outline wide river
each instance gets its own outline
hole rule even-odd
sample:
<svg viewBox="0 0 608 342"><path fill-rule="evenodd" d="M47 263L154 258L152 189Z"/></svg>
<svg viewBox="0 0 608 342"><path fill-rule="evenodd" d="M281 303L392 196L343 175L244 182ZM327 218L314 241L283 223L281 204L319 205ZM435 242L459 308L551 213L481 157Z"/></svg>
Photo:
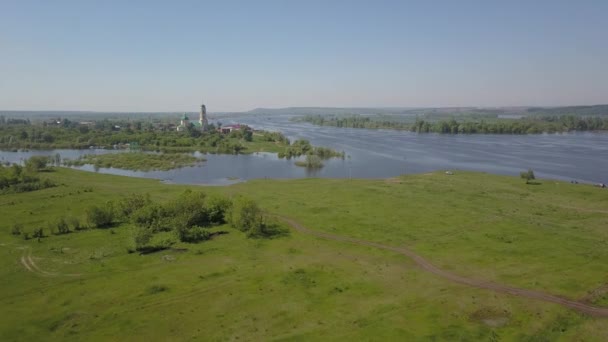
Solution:
<svg viewBox="0 0 608 342"><path fill-rule="evenodd" d="M281 131L292 140L300 138L308 139L315 145L327 146L345 152L349 156L344 160L336 159L325 162L325 168L312 172L293 165L293 160L278 159L274 154L263 153L248 155L205 155L207 161L197 166L168 171L137 172L102 168L97 172L159 179L169 183L202 184L222 185L244 180L259 178L299 178L303 177L360 178L384 178L406 173L419 173L440 170L470 170L517 176L519 172L532 167L537 177L595 183L608 183L608 133L584 133L525 135L454 135L418 134L402 131L355 129L314 126L310 124L291 122L289 116L240 115L218 117L223 124L240 122L248 124L254 128ZM22 161L32 155L61 153L62 158L77 158L80 154L109 152L102 150L56 150L58 151L0 152L0 160L14 162ZM89 164L81 169L95 171Z"/></svg>

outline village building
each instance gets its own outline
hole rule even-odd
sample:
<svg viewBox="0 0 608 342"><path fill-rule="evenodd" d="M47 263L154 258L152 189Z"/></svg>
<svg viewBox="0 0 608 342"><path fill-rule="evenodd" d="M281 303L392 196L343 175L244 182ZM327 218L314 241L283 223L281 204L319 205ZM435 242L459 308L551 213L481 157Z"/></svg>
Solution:
<svg viewBox="0 0 608 342"><path fill-rule="evenodd" d="M234 124L232 125L225 125L218 128L217 131L221 133L226 134L233 132L231 131L239 130L242 128L246 127L239 124Z"/></svg>

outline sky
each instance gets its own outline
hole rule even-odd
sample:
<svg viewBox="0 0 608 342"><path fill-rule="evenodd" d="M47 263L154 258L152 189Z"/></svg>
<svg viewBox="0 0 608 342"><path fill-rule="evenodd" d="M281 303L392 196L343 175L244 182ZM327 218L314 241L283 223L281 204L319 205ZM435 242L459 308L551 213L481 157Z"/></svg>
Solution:
<svg viewBox="0 0 608 342"><path fill-rule="evenodd" d="M178 1L0 0L0 110L77 110L130 112L197 111L203 100L210 112L247 110L260 107L314 106L344 107L436 107L459 106L552 106L608 103L608 1L544 1L435 1L284 0L280 1Z"/></svg>

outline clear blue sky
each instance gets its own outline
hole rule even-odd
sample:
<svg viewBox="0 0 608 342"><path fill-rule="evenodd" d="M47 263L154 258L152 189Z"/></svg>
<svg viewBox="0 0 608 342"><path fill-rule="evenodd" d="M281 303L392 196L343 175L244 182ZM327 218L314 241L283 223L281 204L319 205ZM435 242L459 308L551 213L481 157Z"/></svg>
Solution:
<svg viewBox="0 0 608 342"><path fill-rule="evenodd" d="M467 106L558 105L608 103L608 1L530 1L329 1L174 1L0 0L0 109L39 110L158 111L196 111L203 98L210 111L233 111L264 107L303 106Z"/></svg>

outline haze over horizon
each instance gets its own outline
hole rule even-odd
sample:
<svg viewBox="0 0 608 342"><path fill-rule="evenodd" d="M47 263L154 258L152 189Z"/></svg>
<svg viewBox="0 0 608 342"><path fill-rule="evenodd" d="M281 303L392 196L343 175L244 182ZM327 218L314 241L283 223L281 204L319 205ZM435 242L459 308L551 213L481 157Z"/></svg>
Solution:
<svg viewBox="0 0 608 342"><path fill-rule="evenodd" d="M552 1L492 3L480 1L449 2L397 1L349 1L290 3L281 1L202 3L195 1L162 2L150 1L87 3L76 1L5 1L0 12L0 110L56 110L146 112L195 111L203 100L211 112L244 111L256 108L309 107L476 107L588 105L608 103L608 46L606 42L608 1Z"/></svg>

